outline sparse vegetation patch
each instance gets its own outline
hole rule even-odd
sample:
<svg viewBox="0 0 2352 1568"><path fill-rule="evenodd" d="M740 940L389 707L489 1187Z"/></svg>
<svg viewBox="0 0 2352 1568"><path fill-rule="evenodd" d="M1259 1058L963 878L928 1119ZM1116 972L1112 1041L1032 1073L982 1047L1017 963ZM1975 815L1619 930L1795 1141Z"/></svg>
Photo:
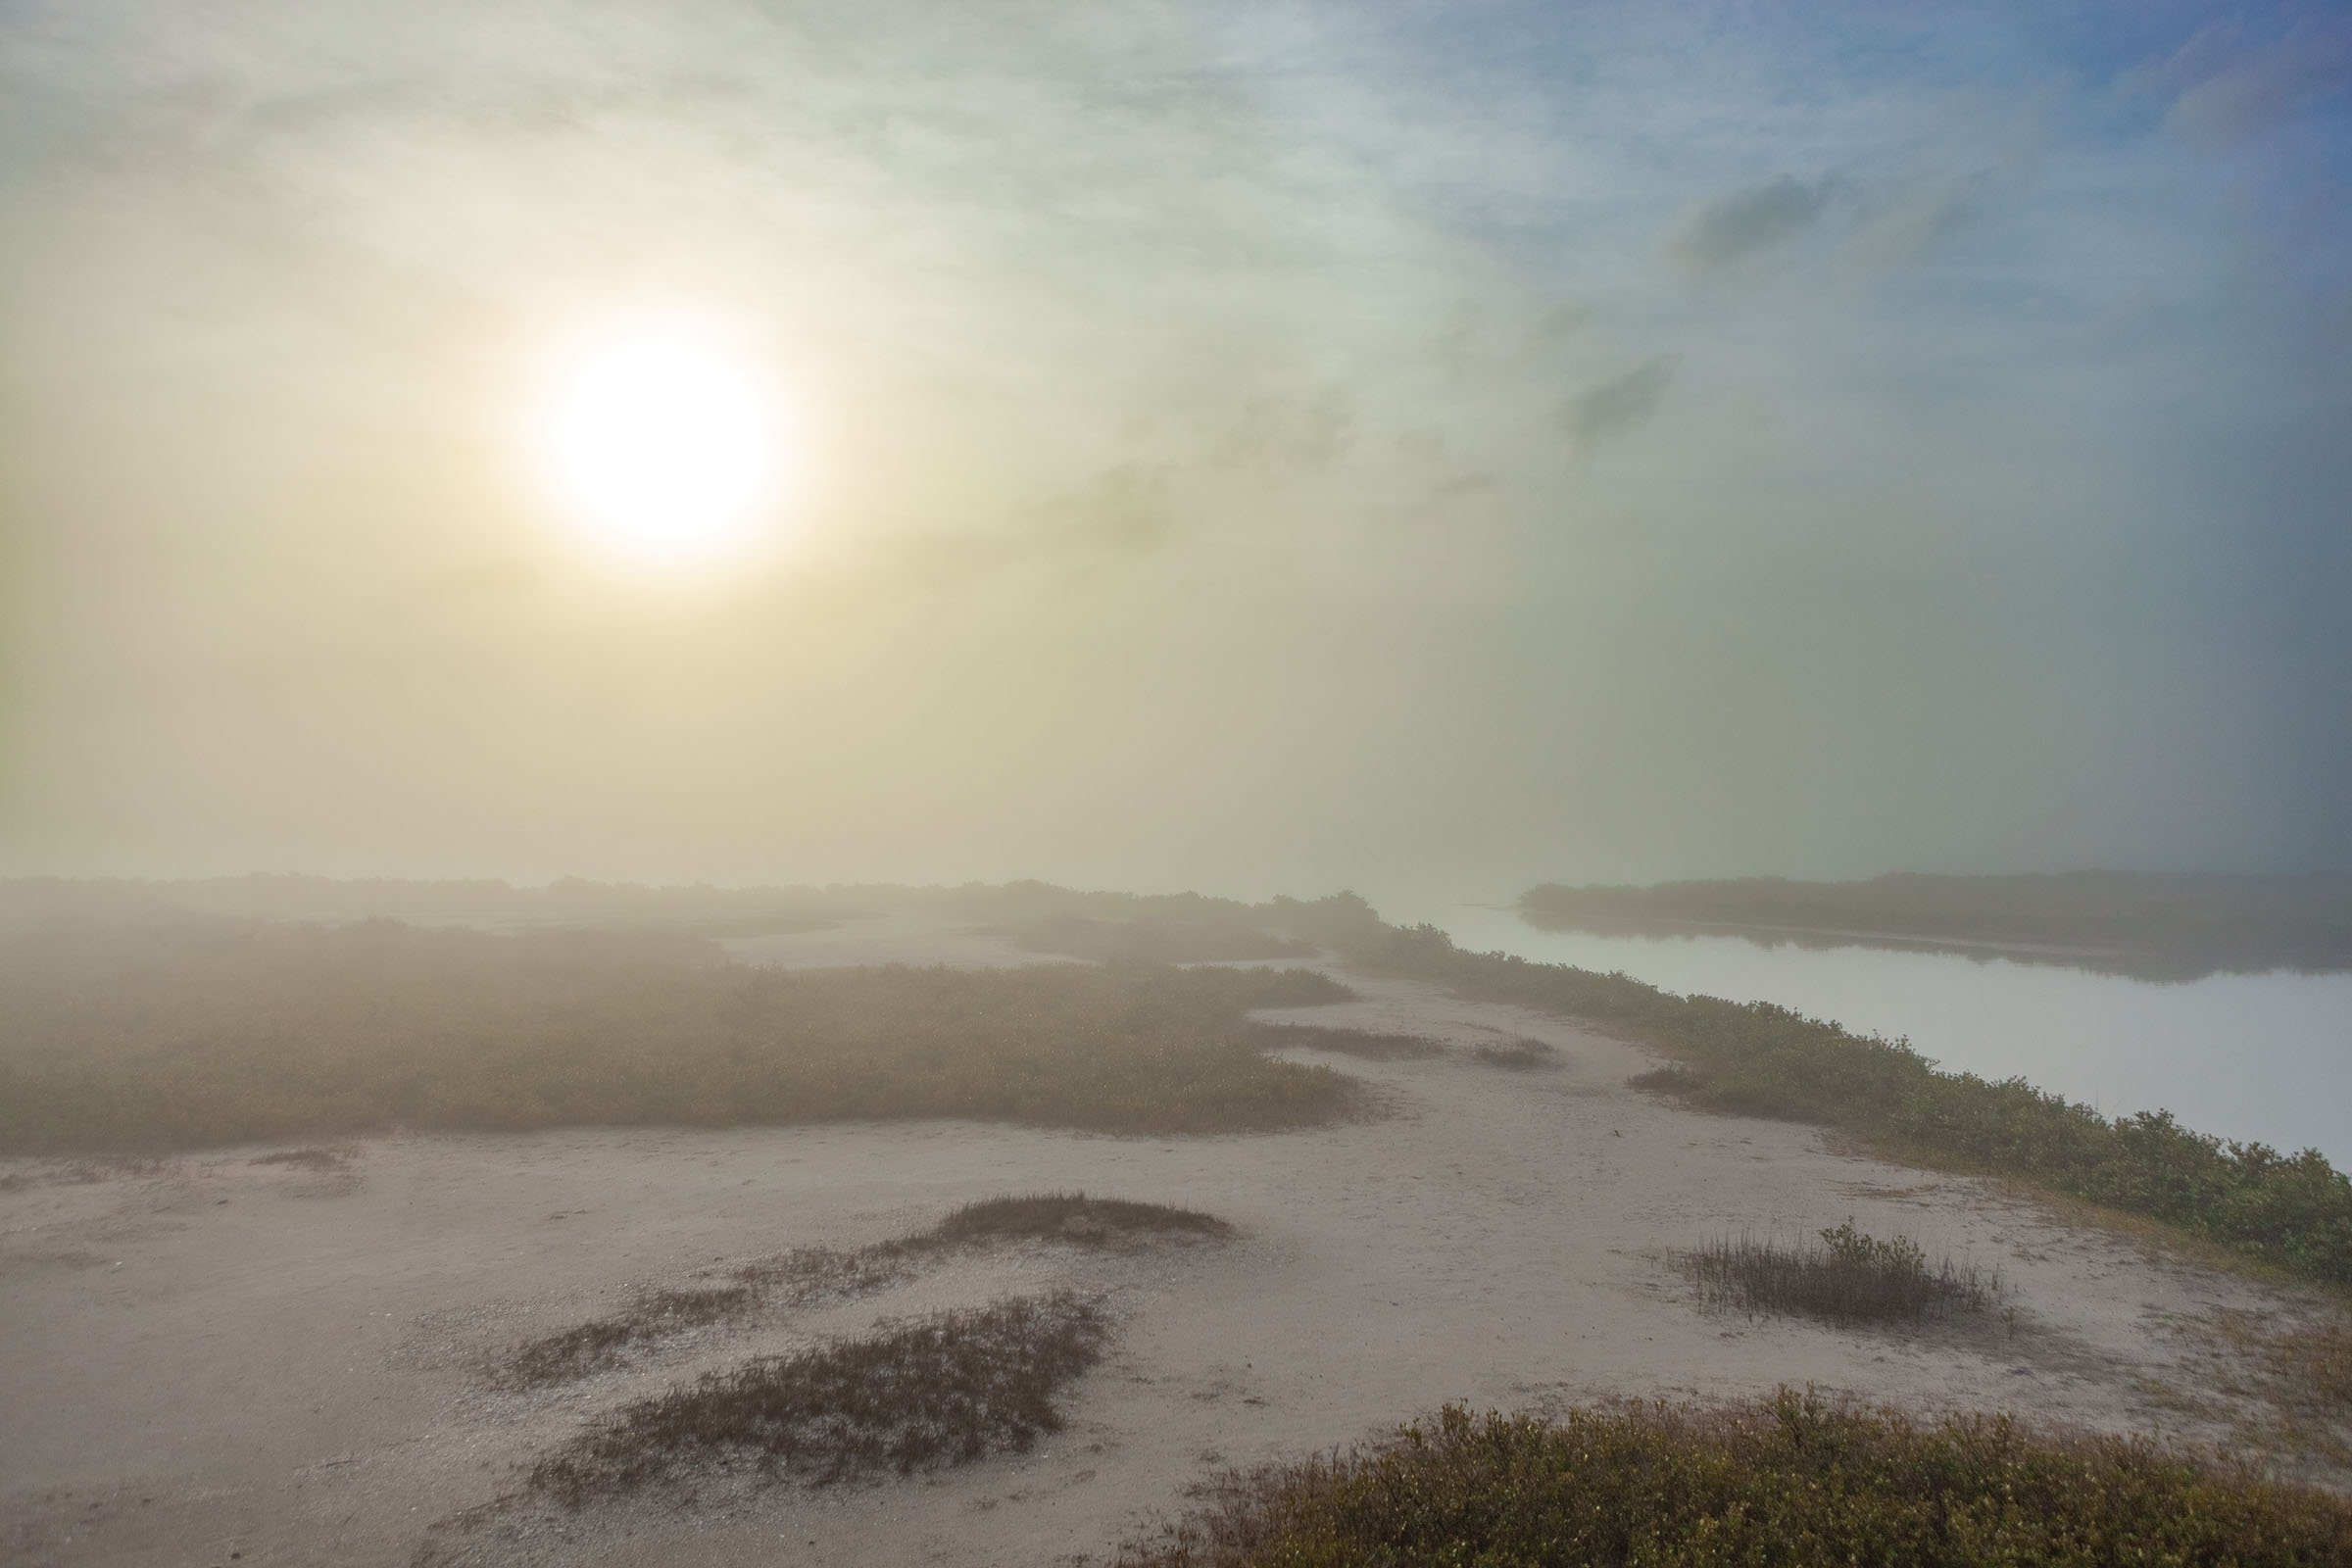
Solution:
<svg viewBox="0 0 2352 1568"><path fill-rule="evenodd" d="M341 1170L352 1158L350 1151L332 1148L308 1147L274 1152L255 1157L251 1164L288 1166L322 1171Z"/></svg>
<svg viewBox="0 0 2352 1568"><path fill-rule="evenodd" d="M749 1283L646 1293L624 1313L584 1323L526 1343L497 1368L492 1381L511 1388L532 1388L573 1380L621 1365L631 1352L705 1326L742 1316L759 1304L759 1295Z"/></svg>
<svg viewBox="0 0 2352 1568"><path fill-rule="evenodd" d="M181 1149L270 1140L318 1140L403 1127L503 1130L584 1124L729 1125L948 1116L1150 1134L1281 1129L1333 1120L1358 1108L1354 1084L1330 1069L1269 1059L1245 1037L1247 1010L1347 1000L1348 990L1317 971L1049 963L989 972L901 966L800 973L724 964L708 944L662 932L541 932L508 935L369 921L333 929L183 917L143 926L59 926L0 933L0 1153Z"/></svg>
<svg viewBox="0 0 2352 1568"><path fill-rule="evenodd" d="M2285 1333L2273 1344L2273 1361L2279 1374L2304 1391L2308 1401L2328 1419L2352 1424L2352 1319L2338 1318Z"/></svg>
<svg viewBox="0 0 2352 1568"><path fill-rule="evenodd" d="M1553 1067L1559 1064L1558 1054L1548 1043L1531 1038L1521 1038L1511 1041L1479 1045L1473 1052L1474 1057L1483 1064L1517 1071Z"/></svg>
<svg viewBox="0 0 2352 1568"><path fill-rule="evenodd" d="M1109 1327L1097 1302L1056 1293L887 1325L870 1335L760 1361L624 1406L538 1464L529 1475L531 1488L571 1508L619 1493L747 1473L763 1480L800 1479L819 1484L965 1464L1004 1449L1021 1450L1063 1425L1054 1395L1099 1360Z"/></svg>
<svg viewBox="0 0 2352 1568"><path fill-rule="evenodd" d="M1683 1066L1669 1064L1632 1077L1627 1081L1629 1087L1654 1094L1677 1098L1690 1098L1698 1092L1700 1081L1697 1075Z"/></svg>
<svg viewBox="0 0 2352 1568"><path fill-rule="evenodd" d="M1780 1568L1842 1568L1856 1563L1966 1568L2148 1563L2307 1568L2352 1561L2352 1505L2137 1439L2039 1436L2005 1416L1961 1416L1931 1426L1785 1390L1771 1400L1715 1408L1635 1405L1573 1410L1556 1419L1473 1413L1459 1405L1371 1447L1232 1477L1205 1508L1122 1552L1119 1568L1446 1568L1459 1564L1773 1564Z"/></svg>
<svg viewBox="0 0 2352 1568"><path fill-rule="evenodd" d="M717 1283L641 1293L626 1310L526 1342L490 1371L493 1384L527 1391L621 1367L636 1354L706 1326L747 1318L768 1307L802 1307L872 1294L911 1277L924 1264L956 1250L1029 1241L1100 1250L1167 1237L1222 1239L1233 1234L1229 1222L1200 1211L1150 1202L1097 1198L1074 1192L1000 1197L959 1207L927 1231L852 1250L808 1248L735 1266L721 1274Z"/></svg>
<svg viewBox="0 0 2352 1568"><path fill-rule="evenodd" d="M1985 1310L2000 1295L1999 1275L1946 1257L1931 1266L1923 1249L1907 1236L1881 1240L1858 1231L1850 1219L1837 1227L1821 1230L1819 1243L1785 1244L1748 1238L1711 1242L1680 1257L1681 1264L1699 1286L1703 1304L1751 1312L1806 1315L1840 1324L1916 1322Z"/></svg>
<svg viewBox="0 0 2352 1568"><path fill-rule="evenodd" d="M1426 1058L1445 1054L1444 1043L1425 1036L1333 1026L1291 1023L1254 1022L1250 1025L1248 1038L1261 1049L1297 1048L1323 1051L1369 1060L1394 1060Z"/></svg>
<svg viewBox="0 0 2352 1568"><path fill-rule="evenodd" d="M2205 1415L2227 1414L2234 1424L2236 1441L2248 1450L2301 1459L2318 1457L2339 1468L2352 1463L2352 1317L2308 1304L2304 1312L2284 1315L2225 1310L2181 1322L2175 1329L2213 1349L2230 1348L2210 1369L2209 1386L2253 1404L2253 1414L2241 1408L2233 1412L2189 1391L2165 1386L2149 1391L2161 1401L2194 1409Z"/></svg>
<svg viewBox="0 0 2352 1568"><path fill-rule="evenodd" d="M1003 1197L972 1203L948 1215L923 1240L950 1246L1030 1239L1101 1247L1123 1239L1159 1235L1175 1235L1221 1238L1233 1232L1230 1223L1204 1212L1156 1203L1090 1198L1082 1192Z"/></svg>

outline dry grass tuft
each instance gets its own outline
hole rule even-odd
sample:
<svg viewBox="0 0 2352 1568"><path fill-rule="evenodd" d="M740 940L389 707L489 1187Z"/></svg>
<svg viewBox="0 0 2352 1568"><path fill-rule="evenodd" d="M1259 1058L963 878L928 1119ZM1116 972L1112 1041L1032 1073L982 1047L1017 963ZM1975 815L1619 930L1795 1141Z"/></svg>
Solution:
<svg viewBox="0 0 2352 1568"><path fill-rule="evenodd" d="M529 1475L531 1488L571 1508L627 1491L689 1484L703 1477L748 1472L765 1480L799 1478L819 1484L965 1464L1002 1449L1026 1450L1039 1434L1061 1430L1062 1418L1052 1399L1060 1387L1096 1364L1108 1335L1107 1322L1096 1301L1056 1293L887 1325L870 1335L760 1361L624 1406L538 1464Z"/></svg>
<svg viewBox="0 0 2352 1568"><path fill-rule="evenodd" d="M1914 1322L1984 1310L2000 1296L1999 1274L1944 1258L1932 1267L1918 1244L1901 1235L1886 1242L1858 1232L1850 1220L1820 1233L1821 1243L1783 1244L1746 1238L1712 1242L1681 1257L1684 1268L1700 1286L1703 1305L1756 1312L1806 1315L1841 1324Z"/></svg>
<svg viewBox="0 0 2352 1568"><path fill-rule="evenodd" d="M1482 1045L1476 1048L1472 1055L1483 1064L1517 1071L1555 1067L1560 1064L1556 1051L1547 1043L1531 1038L1521 1038L1507 1043Z"/></svg>
<svg viewBox="0 0 2352 1568"><path fill-rule="evenodd" d="M1700 1092L1701 1079L1690 1069L1677 1065L1666 1065L1632 1077L1627 1080L1628 1086L1637 1090L1677 1098L1689 1098Z"/></svg>

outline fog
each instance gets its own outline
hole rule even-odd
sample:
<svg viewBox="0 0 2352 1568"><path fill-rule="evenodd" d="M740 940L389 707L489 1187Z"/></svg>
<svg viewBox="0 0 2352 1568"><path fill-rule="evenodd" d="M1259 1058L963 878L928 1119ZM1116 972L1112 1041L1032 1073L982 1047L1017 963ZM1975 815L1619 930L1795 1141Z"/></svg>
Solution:
<svg viewBox="0 0 2352 1568"><path fill-rule="evenodd" d="M12 873L192 875L243 871L776 881L1004 879L1229 892L1513 892L1530 881L2069 868L2298 870L2352 861L2352 542L2344 527L2352 421L2352 30L2328 7L1805 8L597 4L341 6L58 0L0 15L0 536L7 601L0 694L0 857ZM651 302L723 313L783 388L796 470L745 552L686 568L621 564L586 545L528 468L521 430L546 346L579 320Z"/></svg>

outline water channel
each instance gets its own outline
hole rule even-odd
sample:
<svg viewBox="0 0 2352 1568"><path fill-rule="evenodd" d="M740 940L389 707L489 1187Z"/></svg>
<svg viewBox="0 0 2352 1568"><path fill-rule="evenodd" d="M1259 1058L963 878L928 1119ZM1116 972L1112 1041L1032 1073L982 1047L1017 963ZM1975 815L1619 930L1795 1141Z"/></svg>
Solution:
<svg viewBox="0 0 2352 1568"><path fill-rule="evenodd" d="M2352 1168L2352 973L2220 974L2185 982L2153 982L2066 967L1946 954L1861 948L1766 947L1733 936L1638 937L1537 930L1505 906L1452 905L1382 912L1393 921L1438 924L1464 948L1628 974L1674 992L1774 1002L1860 1032L1903 1039L1944 1067L1997 1079L2018 1076L2112 1115L2163 1107L2200 1131L2293 1151L2316 1146L2340 1169Z"/></svg>

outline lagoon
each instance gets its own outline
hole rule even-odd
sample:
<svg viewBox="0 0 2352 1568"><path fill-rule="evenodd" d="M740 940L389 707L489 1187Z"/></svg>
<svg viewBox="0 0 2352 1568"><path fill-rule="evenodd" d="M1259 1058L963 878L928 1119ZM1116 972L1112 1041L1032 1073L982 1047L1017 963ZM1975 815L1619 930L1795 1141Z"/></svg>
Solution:
<svg viewBox="0 0 2352 1568"><path fill-rule="evenodd" d="M1740 937L1714 935L1645 937L1537 930L1506 906L1453 905L1388 914L1405 924L1426 920L1447 931L1459 946L1606 972L1618 970L1672 992L1775 1003L1864 1034L1902 1039L1940 1066L1996 1080L2016 1076L2113 1115L2163 1107L2199 1131L2292 1151L2317 1147L2340 1169L2352 1168L2352 973L2218 974L2187 982L2153 982L2061 966L1932 952L1760 945Z"/></svg>

